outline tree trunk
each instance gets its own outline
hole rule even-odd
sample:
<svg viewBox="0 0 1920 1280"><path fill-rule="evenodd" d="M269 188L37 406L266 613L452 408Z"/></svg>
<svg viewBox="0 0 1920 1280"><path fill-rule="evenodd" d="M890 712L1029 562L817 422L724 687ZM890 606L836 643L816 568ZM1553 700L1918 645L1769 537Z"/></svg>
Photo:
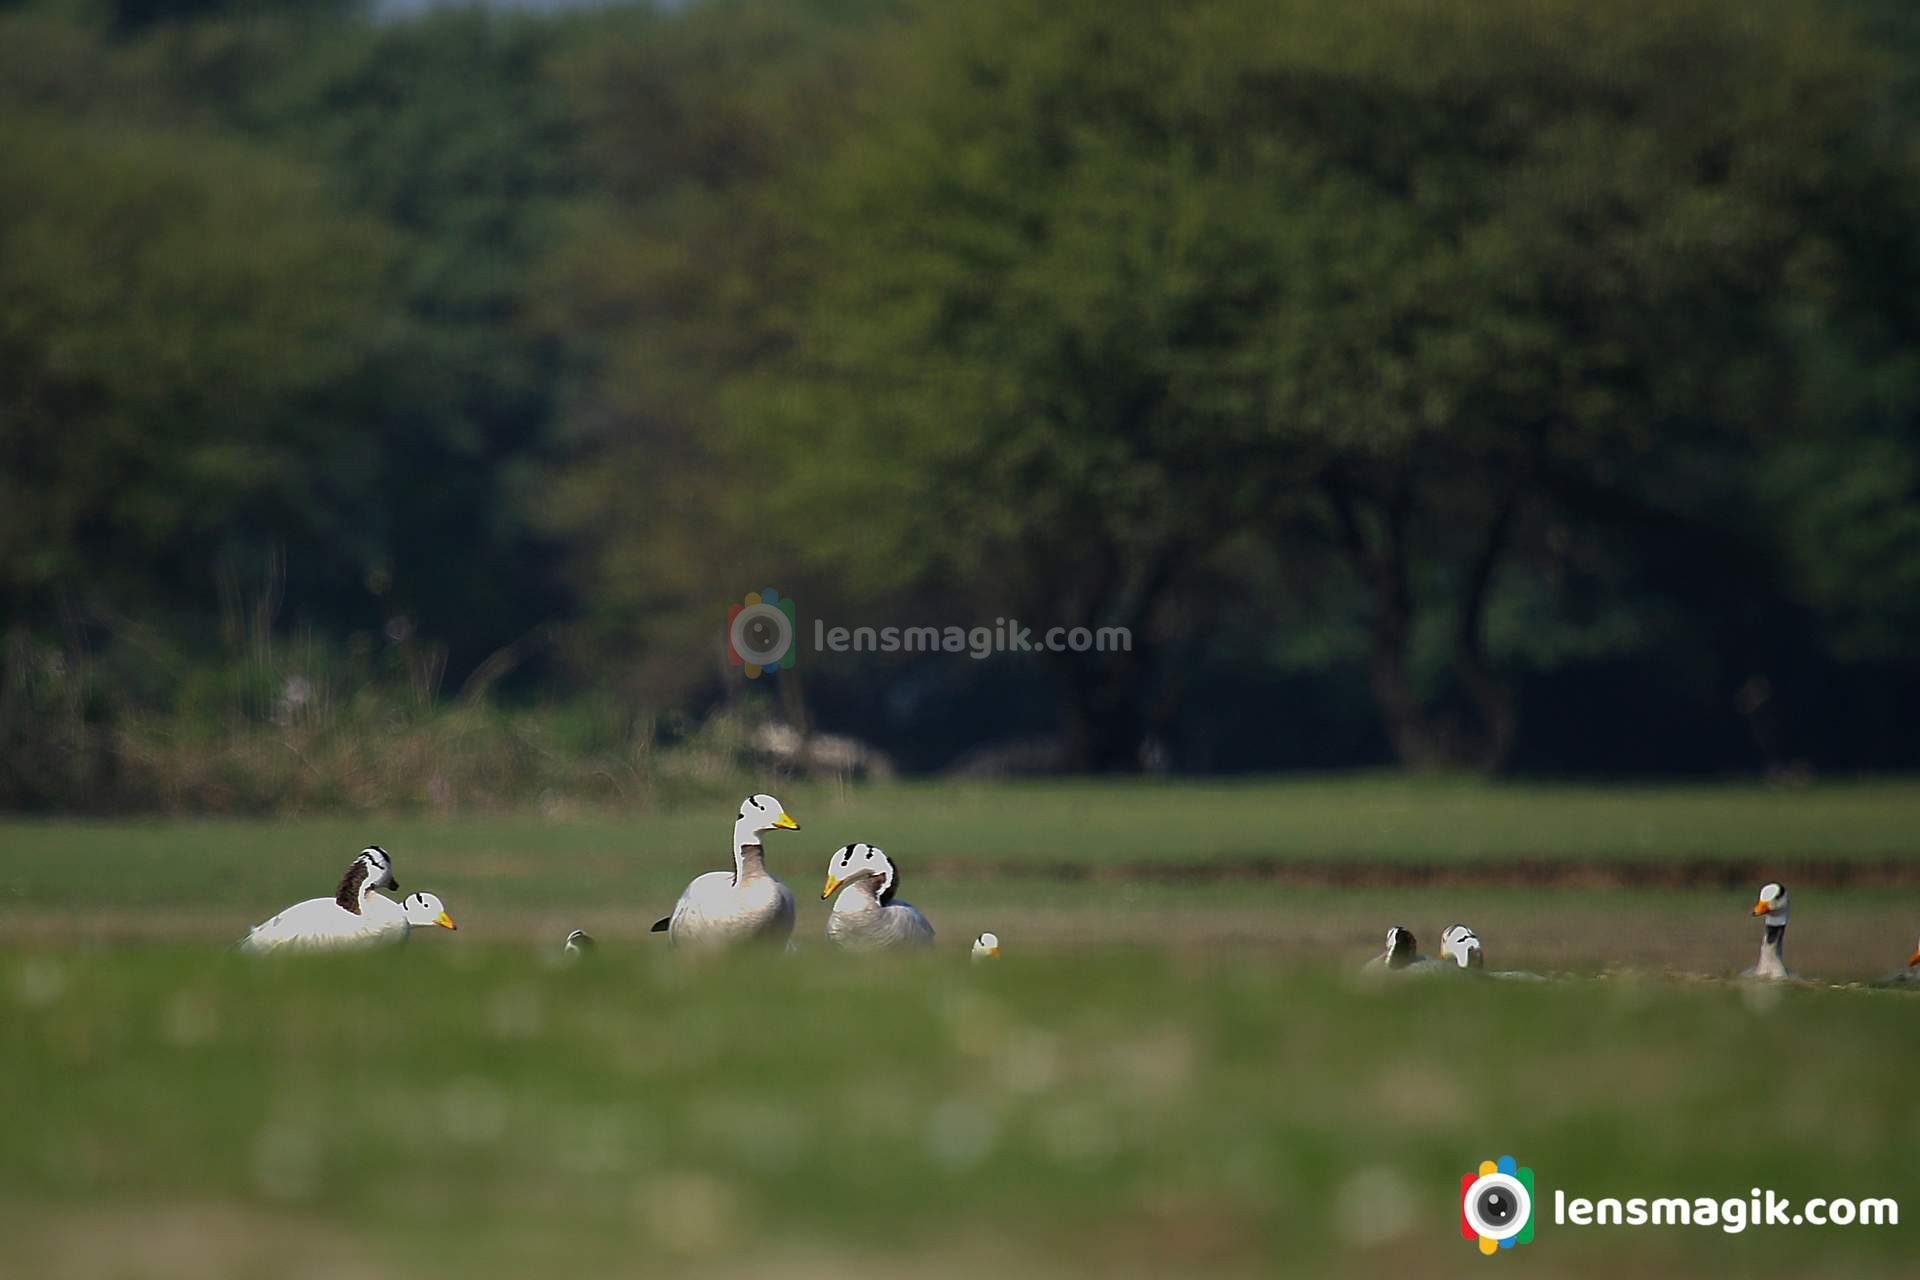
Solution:
<svg viewBox="0 0 1920 1280"><path fill-rule="evenodd" d="M1326 489L1347 554L1373 597L1369 667L1370 689L1397 760L1415 771L1464 769L1497 774L1509 759L1519 723L1511 692L1492 673L1484 654L1484 616L1497 568L1506 548L1519 493L1516 483L1501 503L1470 569L1462 598L1451 666L1473 708L1475 724L1424 706L1414 689L1409 662L1417 610L1411 585L1410 525L1414 507L1409 484L1403 483L1380 505L1377 535L1370 535L1353 495L1336 479L1329 479Z"/></svg>

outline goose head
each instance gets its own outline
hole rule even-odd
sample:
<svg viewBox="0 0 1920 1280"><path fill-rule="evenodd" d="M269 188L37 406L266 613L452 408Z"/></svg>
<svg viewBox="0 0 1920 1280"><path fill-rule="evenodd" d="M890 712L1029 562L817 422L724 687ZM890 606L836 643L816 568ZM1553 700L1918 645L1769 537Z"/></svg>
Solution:
<svg viewBox="0 0 1920 1280"><path fill-rule="evenodd" d="M363 849L346 871L336 891L336 903L344 909L359 914L367 895L376 889L383 888L397 890L399 886L392 870L392 860L385 850L377 846L369 846Z"/></svg>
<svg viewBox="0 0 1920 1280"><path fill-rule="evenodd" d="M1788 923L1790 906L1788 892L1781 884L1774 882L1763 887L1751 912L1752 917L1764 917L1767 927L1783 927Z"/></svg>
<svg viewBox="0 0 1920 1280"><path fill-rule="evenodd" d="M895 864L879 847L865 843L853 843L838 849L831 857L821 898L826 899L844 885L869 880L874 896L884 903L891 901L897 889L899 877Z"/></svg>
<svg viewBox="0 0 1920 1280"><path fill-rule="evenodd" d="M1000 956L1000 941L994 932L984 932L974 940L971 951L971 957L975 962Z"/></svg>
<svg viewBox="0 0 1920 1280"><path fill-rule="evenodd" d="M432 893L416 892L407 897L403 904L404 915L409 925L415 927L437 926L451 930L458 928L445 910L440 900Z"/></svg>
<svg viewBox="0 0 1920 1280"><path fill-rule="evenodd" d="M1380 958L1388 969L1401 968L1412 963L1417 958L1418 948L1417 940L1410 929L1396 925L1389 929L1386 939L1386 950Z"/></svg>
<svg viewBox="0 0 1920 1280"><path fill-rule="evenodd" d="M779 801L769 794L757 793L746 798L741 805L735 829L734 840L736 849L760 843L759 834L770 830L798 830L799 826L786 811Z"/></svg>
<svg viewBox="0 0 1920 1280"><path fill-rule="evenodd" d="M594 939L582 929L573 929L566 938L563 950L567 959L576 960L584 957L592 952L597 945Z"/></svg>
<svg viewBox="0 0 1920 1280"><path fill-rule="evenodd" d="M1443 955L1463 969L1484 968L1484 957L1481 940L1471 928L1461 924L1448 926L1442 935L1441 950Z"/></svg>

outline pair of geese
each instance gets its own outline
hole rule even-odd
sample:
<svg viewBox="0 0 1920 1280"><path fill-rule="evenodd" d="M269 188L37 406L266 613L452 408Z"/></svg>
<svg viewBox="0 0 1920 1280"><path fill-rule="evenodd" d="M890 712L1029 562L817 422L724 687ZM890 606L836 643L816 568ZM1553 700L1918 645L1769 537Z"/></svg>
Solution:
<svg viewBox="0 0 1920 1280"><path fill-rule="evenodd" d="M666 933L672 946L712 951L759 944L789 946L796 916L794 895L766 869L762 835L775 830L799 830L799 826L777 799L761 792L742 802L733 833L733 871L712 871L696 877L682 893L671 914L652 925L652 931ZM842 949L855 952L931 948L936 931L921 911L898 897L900 869L884 851L871 843L858 842L839 847L830 857L821 899L837 897L826 924L827 941ZM987 932L975 939L971 953L976 960L999 956L998 936Z"/></svg>
<svg viewBox="0 0 1920 1280"><path fill-rule="evenodd" d="M418 891L397 902L377 891L381 889L400 890L390 855L379 846L367 846L350 865L332 897L318 897L300 902L253 928L236 946L242 952L256 954L290 951L367 949L404 943L414 927L457 928L438 897Z"/></svg>
<svg viewBox="0 0 1920 1280"><path fill-rule="evenodd" d="M1440 958L1419 956L1416 937L1405 926L1394 926L1388 932L1385 952L1368 963L1368 969L1396 972L1427 972L1444 970L1450 966L1468 970L1484 970L1484 951L1478 935L1465 925L1455 924L1443 931ZM1790 916L1790 898L1784 886L1774 881L1762 887L1750 916L1765 919L1762 947L1756 964L1741 973L1742 978L1785 979L1794 976L1786 966L1783 953L1784 937ZM1920 985L1920 944L1916 946L1905 967L1877 981L1874 986ZM1497 977L1536 977L1528 974L1503 973Z"/></svg>

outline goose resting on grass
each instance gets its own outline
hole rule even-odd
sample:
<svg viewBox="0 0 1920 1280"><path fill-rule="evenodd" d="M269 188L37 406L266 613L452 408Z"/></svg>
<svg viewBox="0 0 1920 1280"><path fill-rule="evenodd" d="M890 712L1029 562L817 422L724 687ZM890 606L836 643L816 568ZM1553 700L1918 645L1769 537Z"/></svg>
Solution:
<svg viewBox="0 0 1920 1280"><path fill-rule="evenodd" d="M1442 961L1418 955L1418 941L1409 928L1396 925L1389 929L1386 941L1386 951L1369 961L1365 967L1367 972L1382 972L1405 973L1409 972L1438 973L1444 968Z"/></svg>
<svg viewBox="0 0 1920 1280"><path fill-rule="evenodd" d="M1790 904L1787 890L1777 882L1764 886L1751 913L1753 917L1765 917L1765 926L1759 958L1755 966L1743 971L1742 977L1780 979L1792 976L1784 961L1782 947L1789 916Z"/></svg>
<svg viewBox="0 0 1920 1280"><path fill-rule="evenodd" d="M880 848L862 842L842 847L830 859L822 900L839 893L826 925L827 940L844 949L861 952L890 949L931 947L935 931L922 913L912 905L895 899L900 877L896 865Z"/></svg>
<svg viewBox="0 0 1920 1280"><path fill-rule="evenodd" d="M375 893L368 893L359 901L359 911L349 911L335 899L313 899L297 904L253 929L239 945L239 950L252 954L311 951L368 949L405 943L413 928L437 926L452 930L457 928L436 895L414 892L402 904Z"/></svg>
<svg viewBox="0 0 1920 1280"><path fill-rule="evenodd" d="M1470 928L1462 924L1455 924L1447 927L1442 936L1441 951L1444 958L1463 969L1484 970L1484 954L1480 937Z"/></svg>
<svg viewBox="0 0 1920 1280"><path fill-rule="evenodd" d="M757 793L743 801L734 830L733 852L734 870L703 873L686 886L671 915L654 923L652 932L666 932L672 946L718 948L751 943L786 944L792 932L796 904L790 891L766 871L760 834L770 830L799 830L798 825L773 796Z"/></svg>

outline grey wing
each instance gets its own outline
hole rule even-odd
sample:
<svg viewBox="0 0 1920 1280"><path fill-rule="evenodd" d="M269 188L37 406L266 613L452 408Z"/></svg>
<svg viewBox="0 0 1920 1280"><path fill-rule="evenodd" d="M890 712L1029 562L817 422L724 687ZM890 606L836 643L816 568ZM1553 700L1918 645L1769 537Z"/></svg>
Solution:
<svg viewBox="0 0 1920 1280"><path fill-rule="evenodd" d="M934 943L935 931L923 913L909 903L896 903L892 905L898 913L899 931L902 941L909 945L930 946Z"/></svg>

